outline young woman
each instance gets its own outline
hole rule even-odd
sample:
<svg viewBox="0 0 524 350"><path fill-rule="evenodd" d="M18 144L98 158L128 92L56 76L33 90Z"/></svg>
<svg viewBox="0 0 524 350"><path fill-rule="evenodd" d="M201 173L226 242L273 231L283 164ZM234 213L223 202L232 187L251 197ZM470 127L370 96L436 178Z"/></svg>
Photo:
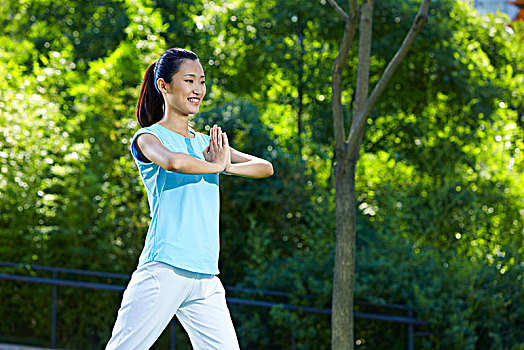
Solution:
<svg viewBox="0 0 524 350"><path fill-rule="evenodd" d="M267 161L238 151L229 146L227 135L216 125L211 129L209 136L189 129L188 116L197 113L206 92L204 72L196 54L187 50L172 48L163 53L161 57L146 70L142 84L136 112L138 122L143 127L135 133L131 143L131 150L146 190L151 213L151 221L143 250L136 269L125 291L111 337L106 349L149 349L175 314L186 331L194 349L239 349L238 343L225 298L225 291L218 277L219 235L219 182L218 177L220 173L255 178L269 177L273 174L272 164Z"/></svg>

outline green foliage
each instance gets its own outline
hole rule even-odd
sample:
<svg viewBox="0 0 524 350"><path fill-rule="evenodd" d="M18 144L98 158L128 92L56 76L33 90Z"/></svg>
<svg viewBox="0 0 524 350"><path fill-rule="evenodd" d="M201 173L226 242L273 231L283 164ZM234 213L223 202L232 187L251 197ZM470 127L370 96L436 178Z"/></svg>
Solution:
<svg viewBox="0 0 524 350"><path fill-rule="evenodd" d="M100 1L96 3L30 0L1 2L0 20L5 32L0 41L0 141L0 254L1 260L125 273L133 272L149 223L147 200L129 149L129 139L138 126L133 115L143 71L168 47L190 47L200 55L210 85L201 113L191 119L194 128L205 133L215 122L228 132L233 148L271 160L276 175L259 181L221 175L221 278L224 284L289 292L290 298L236 293L230 295L330 309L335 226L330 77L344 23L327 2L271 1ZM522 283L524 223L523 150L524 53L521 26L506 27L507 18L478 14L462 2L447 0L432 4L428 26L421 32L370 119L357 169L356 189L358 205L356 299L379 304L407 304L433 325L420 329L434 332L434 336L417 339L416 348L487 349L520 349L524 344L520 331L524 317ZM242 349L289 348L293 335L298 349L326 349L330 347L330 316L291 311L278 307L264 309L230 304ZM108 340L121 294L59 287L59 347L98 349ZM8 341L48 345L51 287L0 280L1 311L10 322L0 322L0 337ZM377 1L375 9L371 82L375 83L407 31L419 1ZM360 348L405 349L406 326L356 319L356 336ZM350 111L357 63L353 48L344 82L343 102ZM402 312L358 303L355 311L406 315ZM178 348L189 348L186 337L177 325ZM10 273L42 275L25 269L1 269ZM167 348L168 339L165 333L154 348Z"/></svg>

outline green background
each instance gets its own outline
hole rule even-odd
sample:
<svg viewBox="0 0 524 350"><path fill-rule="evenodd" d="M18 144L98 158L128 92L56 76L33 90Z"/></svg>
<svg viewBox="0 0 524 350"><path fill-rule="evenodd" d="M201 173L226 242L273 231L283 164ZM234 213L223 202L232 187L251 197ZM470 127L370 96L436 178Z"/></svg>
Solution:
<svg viewBox="0 0 524 350"><path fill-rule="evenodd" d="M4 0L0 5L0 215L0 260L129 274L135 269L149 223L147 199L129 149L129 139L138 127L133 115L144 70L168 47L183 47L197 52L205 70L208 92L199 114L191 118L194 128L205 133L216 122L228 133L232 147L271 160L276 174L262 181L221 176L221 278L224 284L289 292L291 304L330 308L335 237L331 71L345 23L326 1L272 0L263 1L29 0ZM441 0L430 5L430 18L371 115L361 149L356 178L357 224L356 300L412 305L417 317L433 324L419 329L435 335L416 339L416 348L447 349L524 349L523 242L524 234L524 131L524 30L504 15L480 15L462 1ZM242 349L289 349L292 330L298 349L328 349L330 345L330 316L230 305ZM58 348L99 349L108 341L122 293L60 287L58 294ZM0 280L0 341L48 346L51 327L51 287ZM420 2L387 0L375 2L370 84L374 85L409 29ZM358 349L406 349L405 325L356 319L356 340ZM345 70L343 98L347 121L351 117L357 62L355 45ZM39 272L3 267L1 272L52 277ZM187 337L177 325L178 349L188 348ZM355 311L393 313L386 309L358 306ZM154 349L167 349L168 334L162 335ZM314 300L300 298L305 295L317 296Z"/></svg>

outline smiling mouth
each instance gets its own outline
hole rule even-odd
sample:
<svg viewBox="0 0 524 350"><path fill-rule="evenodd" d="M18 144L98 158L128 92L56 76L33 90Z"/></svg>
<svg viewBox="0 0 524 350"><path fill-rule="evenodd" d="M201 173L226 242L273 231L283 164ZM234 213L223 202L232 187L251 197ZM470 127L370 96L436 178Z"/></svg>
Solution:
<svg viewBox="0 0 524 350"><path fill-rule="evenodd" d="M200 99L196 98L188 98L188 101L193 104L198 105L200 103Z"/></svg>

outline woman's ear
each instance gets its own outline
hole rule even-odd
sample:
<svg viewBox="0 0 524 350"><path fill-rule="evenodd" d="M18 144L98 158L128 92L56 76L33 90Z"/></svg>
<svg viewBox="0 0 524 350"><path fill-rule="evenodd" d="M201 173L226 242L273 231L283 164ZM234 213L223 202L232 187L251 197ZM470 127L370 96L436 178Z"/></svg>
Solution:
<svg viewBox="0 0 524 350"><path fill-rule="evenodd" d="M162 93L168 93L168 84L162 79L164 78L159 78L157 81L157 85L159 89Z"/></svg>

